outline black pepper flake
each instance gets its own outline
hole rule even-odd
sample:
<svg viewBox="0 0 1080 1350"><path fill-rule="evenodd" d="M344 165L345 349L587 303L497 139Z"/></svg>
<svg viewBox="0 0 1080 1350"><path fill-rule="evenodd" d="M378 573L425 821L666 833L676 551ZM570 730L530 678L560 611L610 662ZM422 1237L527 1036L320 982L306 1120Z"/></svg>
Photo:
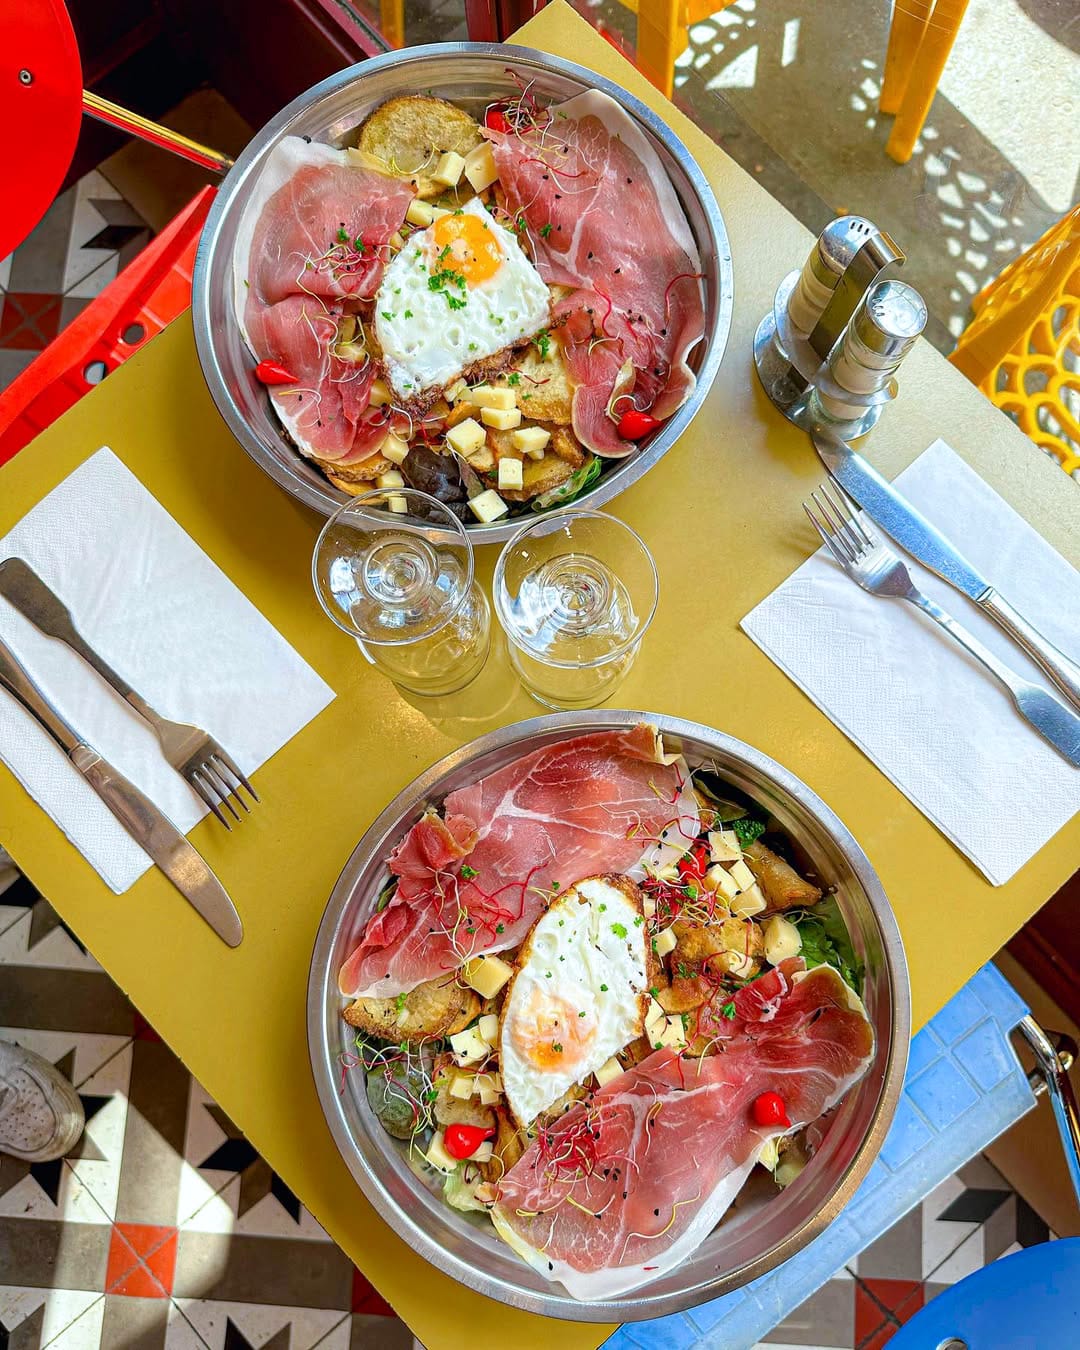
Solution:
<svg viewBox="0 0 1080 1350"><path fill-rule="evenodd" d="M622 1197L624 1200L628 1198L628 1193L629 1192L626 1191L622 1192Z"/></svg>
<svg viewBox="0 0 1080 1350"><path fill-rule="evenodd" d="M305 135L301 137L305 143L310 144L312 139L309 135Z"/></svg>
<svg viewBox="0 0 1080 1350"><path fill-rule="evenodd" d="M549 177L549 175L545 174L546 175L542 175L542 180L544 181L548 181Z"/></svg>
<svg viewBox="0 0 1080 1350"><path fill-rule="evenodd" d="M626 178L627 185L631 185L633 181L632 178L628 177Z"/></svg>
<svg viewBox="0 0 1080 1350"><path fill-rule="evenodd" d="M614 273L617 274L621 273L621 267L617 267L614 269Z"/></svg>
<svg viewBox="0 0 1080 1350"><path fill-rule="evenodd" d="M595 1219L599 1219L602 1217L601 1213L597 1212L593 1214Z"/></svg>
<svg viewBox="0 0 1080 1350"><path fill-rule="evenodd" d="M554 1265L549 1260L548 1265L549 1270L554 1270Z"/></svg>
<svg viewBox="0 0 1080 1350"><path fill-rule="evenodd" d="M591 260L594 256L593 252L589 251L587 254L587 258Z"/></svg>
<svg viewBox="0 0 1080 1350"><path fill-rule="evenodd" d="M654 1216L655 1216L659 1217L660 1213L660 1211L657 1207L655 1210L654 1208Z"/></svg>
<svg viewBox="0 0 1080 1350"><path fill-rule="evenodd" d="M554 194L555 200L561 200L561 195L563 194L557 193Z"/></svg>

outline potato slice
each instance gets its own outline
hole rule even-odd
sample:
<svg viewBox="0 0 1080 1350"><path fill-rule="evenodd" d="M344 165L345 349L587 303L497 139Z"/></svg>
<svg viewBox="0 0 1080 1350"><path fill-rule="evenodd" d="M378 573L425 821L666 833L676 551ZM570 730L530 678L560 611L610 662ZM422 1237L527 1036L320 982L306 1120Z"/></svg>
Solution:
<svg viewBox="0 0 1080 1350"><path fill-rule="evenodd" d="M451 1095L449 1090L451 1079L447 1075L437 1083L437 1094L433 1107L433 1113L438 1124L445 1125L456 1123L474 1125L487 1129L495 1127L495 1114L492 1108L483 1106L476 1097L461 1098Z"/></svg>
<svg viewBox="0 0 1080 1350"><path fill-rule="evenodd" d="M459 986L453 974L420 984L402 999L357 998L342 1014L346 1022L377 1038L394 1042L418 1040L452 1035L466 1027L479 1014L480 1000L475 991Z"/></svg>
<svg viewBox="0 0 1080 1350"><path fill-rule="evenodd" d="M560 344L553 340L550 344L547 360L541 358L537 346L531 343L515 355L510 373L517 372L519 379L514 385L523 414L531 420L569 426L571 422L573 387L564 360Z"/></svg>
<svg viewBox="0 0 1080 1350"><path fill-rule="evenodd" d="M477 122L461 109L443 99L425 95L411 95L391 99L377 108L362 124L358 149L377 161L386 173L411 180L415 184L418 196L425 199L438 197L446 191L446 184L435 179L434 175L444 154L468 155L482 140Z"/></svg>
<svg viewBox="0 0 1080 1350"><path fill-rule="evenodd" d="M759 884L771 909L785 909L800 906L812 906L822 898L822 891L816 886L802 878L791 865L757 839L744 850L744 857L747 865Z"/></svg>
<svg viewBox="0 0 1080 1350"><path fill-rule="evenodd" d="M511 1169L524 1153L529 1143L527 1136L516 1127L508 1111L499 1106L494 1108L496 1135L492 1158L480 1164L481 1172L485 1181L496 1182Z"/></svg>

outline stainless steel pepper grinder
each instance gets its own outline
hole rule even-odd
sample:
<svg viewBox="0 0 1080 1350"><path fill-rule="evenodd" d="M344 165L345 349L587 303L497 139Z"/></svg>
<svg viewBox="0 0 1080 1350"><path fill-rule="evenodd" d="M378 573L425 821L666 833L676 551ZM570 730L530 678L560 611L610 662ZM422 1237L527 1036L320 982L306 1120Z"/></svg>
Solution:
<svg viewBox="0 0 1080 1350"><path fill-rule="evenodd" d="M754 360L762 385L772 402L794 423L807 426L809 418L824 415L837 424L837 432L847 440L866 433L897 391L893 373L926 323L926 308L915 289L890 279L890 272L904 263L906 257L887 234L862 217L844 215L831 222L820 235L801 270L785 277L776 291L772 311L764 317L754 338Z"/></svg>

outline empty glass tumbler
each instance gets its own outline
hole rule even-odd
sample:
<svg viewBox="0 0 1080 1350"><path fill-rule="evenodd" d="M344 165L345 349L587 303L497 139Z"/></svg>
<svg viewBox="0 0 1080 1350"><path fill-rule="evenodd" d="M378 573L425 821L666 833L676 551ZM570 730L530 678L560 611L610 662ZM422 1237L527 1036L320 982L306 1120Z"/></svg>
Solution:
<svg viewBox="0 0 1080 1350"><path fill-rule="evenodd" d="M597 706L612 696L632 666L657 604L658 582L654 561L640 537L624 523L599 511L569 510L541 518L520 530L505 546L496 566L493 589L496 612L507 637L511 662L529 695L547 707L573 709Z"/></svg>
<svg viewBox="0 0 1080 1350"><path fill-rule="evenodd" d="M313 582L322 607L338 627L355 637L367 658L401 688L420 695L436 696L454 693L468 684L485 664L490 644L490 608L475 580L472 545L462 524L444 504L424 492L402 488L371 491L343 505L327 522L318 539L313 558Z"/></svg>

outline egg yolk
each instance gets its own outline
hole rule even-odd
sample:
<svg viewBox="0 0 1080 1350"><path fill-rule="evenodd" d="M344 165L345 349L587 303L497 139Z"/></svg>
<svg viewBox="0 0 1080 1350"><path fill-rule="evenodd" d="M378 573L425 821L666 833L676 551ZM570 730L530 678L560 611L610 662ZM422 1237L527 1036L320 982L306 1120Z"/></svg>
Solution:
<svg viewBox="0 0 1080 1350"><path fill-rule="evenodd" d="M469 212L441 217L432 228L436 253L435 262L440 269L456 271L462 274L469 285L478 285L494 276L502 266L502 258L497 241L485 221Z"/></svg>
<svg viewBox="0 0 1080 1350"><path fill-rule="evenodd" d="M584 1060L597 1029L593 1014L581 1016L579 1011L563 1000L553 996L533 996L524 1012L516 1018L511 1037L513 1044L522 1056L540 1070L572 1069Z"/></svg>

